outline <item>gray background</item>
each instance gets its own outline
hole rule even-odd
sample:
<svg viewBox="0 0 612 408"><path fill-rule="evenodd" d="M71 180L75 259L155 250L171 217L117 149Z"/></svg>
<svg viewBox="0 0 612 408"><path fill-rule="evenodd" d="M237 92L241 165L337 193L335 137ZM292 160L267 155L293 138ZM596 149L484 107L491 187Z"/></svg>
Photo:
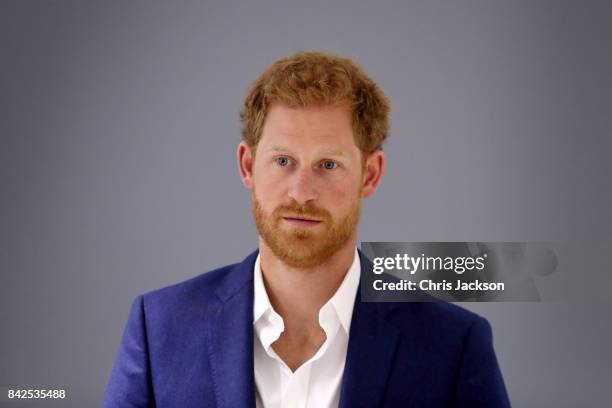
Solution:
<svg viewBox="0 0 612 408"><path fill-rule="evenodd" d="M215 267L241 260L256 247L256 232L250 216L250 194L241 185L235 163L235 148L239 140L238 112L248 85L262 69L279 57L296 51L313 49L338 52L358 61L393 101L391 138L386 146L388 168L377 195L365 203L360 241L596 241L610 236L612 199L609 186L612 118L612 3L579 1L402 1L200 2L0 1L0 386L66 387L71 399L56 405L73 407L95 406L100 402L132 299L138 294L197 275ZM610 297L591 302L523 304L465 304L489 319L494 328L495 346L514 407L599 407L610 404L609 388L612 381ZM577 268L575 276L587 280L592 270Z"/></svg>

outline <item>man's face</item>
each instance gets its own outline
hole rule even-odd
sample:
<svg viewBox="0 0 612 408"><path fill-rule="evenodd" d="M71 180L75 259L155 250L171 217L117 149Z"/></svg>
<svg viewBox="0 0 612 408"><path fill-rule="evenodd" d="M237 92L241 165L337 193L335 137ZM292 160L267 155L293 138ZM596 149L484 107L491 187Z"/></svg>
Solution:
<svg viewBox="0 0 612 408"><path fill-rule="evenodd" d="M350 111L347 106L329 106L301 108L292 108L279 104L273 104L267 114L252 169L252 210L259 234L277 257L290 266L301 268L307 268L322 264L350 240L355 241L361 206L363 175L361 152L354 142Z"/></svg>

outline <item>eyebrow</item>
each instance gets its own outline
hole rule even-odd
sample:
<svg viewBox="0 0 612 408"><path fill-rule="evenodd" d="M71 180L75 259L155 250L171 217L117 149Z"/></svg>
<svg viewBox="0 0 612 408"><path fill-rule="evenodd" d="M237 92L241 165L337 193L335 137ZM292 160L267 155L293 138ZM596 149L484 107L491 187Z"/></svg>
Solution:
<svg viewBox="0 0 612 408"><path fill-rule="evenodd" d="M346 152L341 149L324 149L319 152L319 153L323 155L332 156L345 156ZM290 149L286 147L282 146L274 146L266 150L273 152L288 153L292 153L294 152Z"/></svg>

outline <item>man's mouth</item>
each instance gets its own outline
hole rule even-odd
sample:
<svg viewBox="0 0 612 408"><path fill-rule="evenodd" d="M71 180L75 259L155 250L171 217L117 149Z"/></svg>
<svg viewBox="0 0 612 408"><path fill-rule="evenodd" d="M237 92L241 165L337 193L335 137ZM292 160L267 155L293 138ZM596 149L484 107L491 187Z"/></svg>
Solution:
<svg viewBox="0 0 612 408"><path fill-rule="evenodd" d="M301 216L282 216L283 220L290 224L294 226L303 227L310 227L318 225L323 222L317 219Z"/></svg>

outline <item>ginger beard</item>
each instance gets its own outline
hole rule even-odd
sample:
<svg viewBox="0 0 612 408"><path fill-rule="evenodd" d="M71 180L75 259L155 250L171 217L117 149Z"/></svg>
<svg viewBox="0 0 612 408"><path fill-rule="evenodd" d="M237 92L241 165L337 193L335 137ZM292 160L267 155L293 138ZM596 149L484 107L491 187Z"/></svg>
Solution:
<svg viewBox="0 0 612 408"><path fill-rule="evenodd" d="M252 212L259 234L275 255L284 263L294 268L311 268L321 265L335 254L351 237L356 230L360 218L361 200L361 189L348 210L340 219L334 220L330 213L309 203L301 206L294 201L290 204L277 206L271 213L267 213L262 207L256 196L255 189L253 187L252 200ZM322 220L322 225L315 228L301 228L289 226L284 223L283 216L298 215L314 219Z"/></svg>

